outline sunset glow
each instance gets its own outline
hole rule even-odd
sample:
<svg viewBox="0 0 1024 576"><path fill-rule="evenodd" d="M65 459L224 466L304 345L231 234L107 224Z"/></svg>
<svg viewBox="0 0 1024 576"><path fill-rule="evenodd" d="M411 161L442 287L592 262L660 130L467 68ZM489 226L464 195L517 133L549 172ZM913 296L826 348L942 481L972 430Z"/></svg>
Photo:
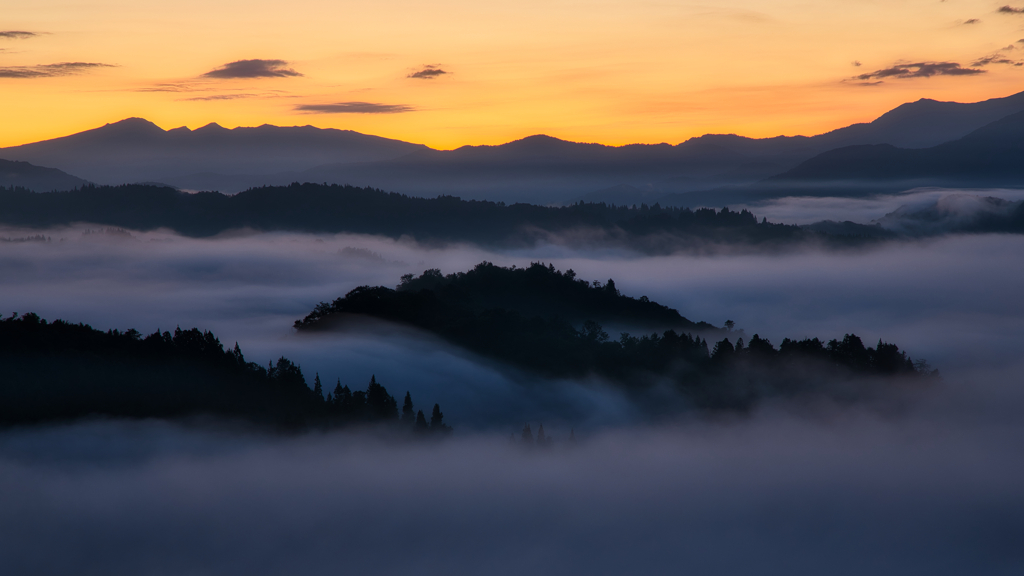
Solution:
<svg viewBox="0 0 1024 576"><path fill-rule="evenodd" d="M356 1L296 0L285 10L276 2L225 0L163 2L41 0L7 4L0 22L0 147L65 135L134 116L147 118L166 129L215 122L227 127L273 124L344 128L448 149L467 144L495 144L541 132L569 140L621 144L636 142L678 142L710 131L760 137L784 134L814 134L874 118L897 105L922 98L968 102L1009 95L1024 88L1024 13L1000 9L1005 1L985 1L756 0L639 2L622 0L483 2L450 0L428 3L399 0Z"/></svg>

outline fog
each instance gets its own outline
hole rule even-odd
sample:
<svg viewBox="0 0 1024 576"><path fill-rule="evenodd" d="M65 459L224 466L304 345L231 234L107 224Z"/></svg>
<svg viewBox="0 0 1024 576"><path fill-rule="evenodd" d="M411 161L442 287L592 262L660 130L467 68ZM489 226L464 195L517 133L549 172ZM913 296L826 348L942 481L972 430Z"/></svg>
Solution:
<svg viewBox="0 0 1024 576"><path fill-rule="evenodd" d="M52 242L0 243L0 305L4 314L18 312L143 332L195 326L214 331L227 346L237 341L248 359L264 363L283 354L300 364L305 374L362 388L372 373L396 396L410 390L419 409L438 401L457 432L451 442L389 443L374 435L324 434L278 437L205 423L101 422L11 430L0 433L0 559L13 573L150 574L440 573L755 574L1019 574L1024 563L1018 544L1024 536L1024 392L1021 387L1024 306L1022 301L1024 237L1007 235L949 236L925 241L886 243L868 250L650 257L619 251L579 251L556 245L496 253L469 246L426 248L409 241L342 235L239 234L200 241L164 232L113 234L72 228L46 231ZM484 260L507 266L542 260L592 280L614 279L621 292L665 303L689 318L720 325L727 319L778 344L783 337L836 338L853 331L869 343L884 338L940 369L944 381L898 414L859 407L769 404L745 418L688 414L673 423L646 424L620 395L598 382L544 381L474 356L414 330L376 323L326 335L298 336L290 326L321 300L331 300L362 284L396 285L401 275L436 267L449 274ZM550 450L525 450L507 440L526 421L543 425L558 440ZM0 237L26 237L39 231L1 230ZM573 449L565 441L571 426L580 440Z"/></svg>
<svg viewBox="0 0 1024 576"><path fill-rule="evenodd" d="M916 188L897 194L885 194L866 197L783 197L748 204L736 205L736 209L748 209L760 217L765 217L772 222L805 225L825 220L850 221L860 224L877 223L890 230L903 233L939 233L955 229L980 212L992 212L994 207L982 200L986 198L995 198L1012 202L1024 201L1024 189L970 189ZM925 230L918 230L909 226L905 217L938 206L947 217Z"/></svg>
<svg viewBox="0 0 1024 576"><path fill-rule="evenodd" d="M497 436L464 434L441 444L394 445L342 434L273 438L201 431L156 423L99 423L7 433L0 440L0 558L11 573L56 574L391 574L408 572L435 574L677 574L684 571L705 574L1019 574L1024 561L1018 542L1024 535L1020 422L951 417L944 401L894 421L848 412L811 420L769 410L742 422L695 422L670 428L620 428L582 437L577 447L527 452Z"/></svg>

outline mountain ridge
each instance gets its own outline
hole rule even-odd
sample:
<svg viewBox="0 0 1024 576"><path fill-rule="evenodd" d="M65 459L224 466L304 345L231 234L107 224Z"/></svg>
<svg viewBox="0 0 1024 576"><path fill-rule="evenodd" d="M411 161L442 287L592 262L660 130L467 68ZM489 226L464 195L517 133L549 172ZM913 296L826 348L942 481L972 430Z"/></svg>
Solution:
<svg viewBox="0 0 1024 576"><path fill-rule="evenodd" d="M463 198L551 205L591 199L630 205L641 199L633 191L642 190L642 197L679 194L687 198L715 198L714 189L748 187L784 173L823 153L846 146L888 144L904 148L923 149L957 139L995 120L1024 110L1024 93L972 103L943 102L927 99L902 104L870 122L855 124L814 136L780 136L758 139L729 134L706 134L674 144L660 143L616 146L568 141L539 133L498 145L466 146L447 151L355 132L306 126L281 127L266 125L228 129L213 122L193 131L184 127L166 130L146 120L134 117L73 135L0 150L0 157L52 166L97 183L160 182L183 189L235 192L262 185L282 185L306 181L371 186L422 197L455 193Z"/></svg>
<svg viewBox="0 0 1024 576"><path fill-rule="evenodd" d="M13 187L22 188L36 192L48 192L58 190L67 190L80 187L88 183L87 181L54 168L41 167L25 162L0 159L0 187Z"/></svg>
<svg viewBox="0 0 1024 576"><path fill-rule="evenodd" d="M934 179L961 185L1024 185L1024 112L1018 112L979 128L959 139L923 149L902 148L887 144L851 146L831 150L808 160L790 170L771 179L775 181L913 181L928 184Z"/></svg>

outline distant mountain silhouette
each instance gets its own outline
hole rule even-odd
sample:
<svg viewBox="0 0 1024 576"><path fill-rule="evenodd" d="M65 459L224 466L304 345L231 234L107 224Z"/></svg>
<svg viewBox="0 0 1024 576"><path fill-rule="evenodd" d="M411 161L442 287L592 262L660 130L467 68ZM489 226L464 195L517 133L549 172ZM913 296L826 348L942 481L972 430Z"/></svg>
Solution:
<svg viewBox="0 0 1024 576"><path fill-rule="evenodd" d="M721 205L747 196L719 193L722 187L746 187L786 171L826 151L847 146L887 144L904 148L925 148L955 140L1005 116L1024 111L1024 92L1007 97L966 104L925 99L899 106L869 123L857 124L812 137L800 136L755 139L729 134L709 134L677 144L639 144L616 146L570 142L539 134L497 146L467 146L448 151L346 131L266 126L228 130L214 124L193 131L183 128L166 131L142 119L131 119L63 138L0 150L0 156L59 168L100 183L161 182L184 189L235 192L262 185L285 185L295 182L322 182L376 187L414 196L458 195L465 198L562 205L580 200L632 205L681 192L687 195L660 201L678 205Z"/></svg>
<svg viewBox="0 0 1024 576"><path fill-rule="evenodd" d="M861 144L888 144L901 148L926 148L964 137L968 134L999 119L1024 110L1024 91L1004 98L996 98L974 103L944 102L926 99L904 104L884 114L871 123L851 125L816 137L827 147L832 148Z"/></svg>
<svg viewBox="0 0 1024 576"><path fill-rule="evenodd" d="M101 184L118 184L145 181L157 181L180 185L173 180L204 172L224 174L262 175L301 171L324 163L373 161L401 156L426 147L420 145L347 131L311 127L278 127L268 125L227 129L213 123L193 131L184 127L166 130L142 118L130 118L112 124L64 137L18 146L0 149L0 157L57 167Z"/></svg>
<svg viewBox="0 0 1024 576"><path fill-rule="evenodd" d="M357 164L327 165L304 171L298 181L340 182L379 187L414 195L457 194L465 198L529 202L543 204L587 200L632 205L672 193L705 190L721 187L749 185L784 171L827 150L848 145L892 143L907 147L936 145L960 137L1003 116L1024 110L1024 93L972 104L924 100L902 105L870 123L858 124L813 137L796 136L755 139L732 135L706 135L675 145L668 144L612 146L568 142L540 134L498 146L467 146L451 151L423 150L394 159ZM723 205L713 193L691 205Z"/></svg>
<svg viewBox="0 0 1024 576"><path fill-rule="evenodd" d="M836 181L912 183L918 185L936 184L966 186L1024 186L1024 112L1019 112L991 123L959 139L929 148L917 149L898 148L887 144L844 147L821 154L772 179L776 181L810 181L827 182Z"/></svg>
<svg viewBox="0 0 1024 576"><path fill-rule="evenodd" d="M38 192L47 192L57 190L68 190L87 184L86 181L57 169L38 166L25 162L4 160L0 159L0 187L19 187Z"/></svg>

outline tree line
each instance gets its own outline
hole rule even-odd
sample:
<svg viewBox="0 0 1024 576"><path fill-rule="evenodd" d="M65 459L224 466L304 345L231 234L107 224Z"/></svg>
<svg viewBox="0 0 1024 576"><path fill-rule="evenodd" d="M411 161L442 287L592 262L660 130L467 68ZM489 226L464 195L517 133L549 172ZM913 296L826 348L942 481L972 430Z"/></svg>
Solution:
<svg viewBox="0 0 1024 576"><path fill-rule="evenodd" d="M84 222L142 230L168 228L187 236L206 237L231 229L249 228L264 231L291 231L313 233L363 233L397 238L406 235L423 242L468 242L496 246L528 246L566 232L588 230L587 245L601 242L627 246L650 253L665 253L710 242L770 245L814 240L849 243L853 235L836 236L795 226L760 221L749 211L680 208L645 204L626 206L582 202L563 207L471 200L450 196L419 198L372 188L307 183L287 186L259 187L230 196L216 192L184 193L172 188L154 185L86 186L66 192L36 193L21 188L0 188L0 223L23 226L46 227Z"/></svg>
<svg viewBox="0 0 1024 576"><path fill-rule="evenodd" d="M238 344L227 350L213 333L195 328L151 333L145 336L133 329L100 331L89 326L57 320L49 322L32 313L0 319L0 426L97 417L158 418L170 419L197 416L223 417L286 430L341 427L366 424L390 426L419 433L448 434L451 430L436 403L428 425L422 410L413 413L414 405L407 391L400 416L395 398L372 375L366 390L352 390L338 379L334 391L324 396L318 373L311 389L300 367L283 356L266 366L246 361Z"/></svg>

